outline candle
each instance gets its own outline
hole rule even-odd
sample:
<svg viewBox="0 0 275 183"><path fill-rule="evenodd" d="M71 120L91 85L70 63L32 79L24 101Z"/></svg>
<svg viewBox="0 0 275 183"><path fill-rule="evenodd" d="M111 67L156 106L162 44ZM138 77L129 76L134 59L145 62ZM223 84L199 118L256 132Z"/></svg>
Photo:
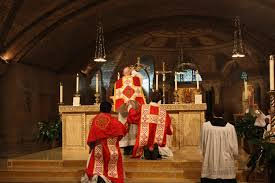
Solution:
<svg viewBox="0 0 275 183"><path fill-rule="evenodd" d="M78 95L79 91L79 74L77 72L76 83L76 92Z"/></svg>
<svg viewBox="0 0 275 183"><path fill-rule="evenodd" d="M157 71L156 76L156 91L158 91L158 79L159 75Z"/></svg>
<svg viewBox="0 0 275 183"><path fill-rule="evenodd" d="M272 54L270 57L270 69L269 67L270 71L270 89L271 91L274 90L274 58Z"/></svg>
<svg viewBox="0 0 275 183"><path fill-rule="evenodd" d="M140 63L140 57L137 57L137 64L139 67Z"/></svg>
<svg viewBox="0 0 275 183"><path fill-rule="evenodd" d="M177 72L175 72L175 91L177 91Z"/></svg>
<svg viewBox="0 0 275 183"><path fill-rule="evenodd" d="M248 98L248 85L246 80L244 80L244 97L246 101Z"/></svg>
<svg viewBox="0 0 275 183"><path fill-rule="evenodd" d="M118 72L117 76L117 80L121 79L120 78L120 73Z"/></svg>
<svg viewBox="0 0 275 183"><path fill-rule="evenodd" d="M196 74L196 78L197 90L199 90L199 74L197 69Z"/></svg>
<svg viewBox="0 0 275 183"><path fill-rule="evenodd" d="M61 81L60 83L60 104L64 103L63 102L63 85Z"/></svg>
<svg viewBox="0 0 275 183"><path fill-rule="evenodd" d="M98 74L96 74L96 93L100 92L99 91L99 81Z"/></svg>

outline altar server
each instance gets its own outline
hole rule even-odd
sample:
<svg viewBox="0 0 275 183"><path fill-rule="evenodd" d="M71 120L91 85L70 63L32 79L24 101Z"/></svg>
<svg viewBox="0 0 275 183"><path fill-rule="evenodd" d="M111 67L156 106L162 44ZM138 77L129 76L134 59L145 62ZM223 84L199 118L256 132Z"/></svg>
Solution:
<svg viewBox="0 0 275 183"><path fill-rule="evenodd" d="M236 183L236 169L234 161L238 155L238 146L237 137L234 126L224 120L223 117L222 111L216 109L215 115L212 120L204 123L202 127L201 144L201 149L203 157L202 165L201 178L201 183L216 183L221 182L225 183L229 182L232 183Z"/></svg>
<svg viewBox="0 0 275 183"><path fill-rule="evenodd" d="M128 123L134 123L138 125L138 131L135 145L133 150L132 157L140 157L144 154L146 159L157 159L159 153L165 156L172 156L172 152L167 146L166 148L167 135L172 135L171 119L165 108L158 103L157 102L161 99L161 95L157 92L152 94L151 100L152 102L148 104L141 105L139 109L131 108L128 115Z"/></svg>
<svg viewBox="0 0 275 183"><path fill-rule="evenodd" d="M85 172L85 176L81 180L82 183L95 183L99 182L114 183L123 183L124 181L122 158L119 146L119 142L126 133L126 127L116 118L111 116L110 112L111 112L112 105L107 102L103 102L100 106L100 113L94 117L92 121L90 130L87 142L90 148L90 154Z"/></svg>

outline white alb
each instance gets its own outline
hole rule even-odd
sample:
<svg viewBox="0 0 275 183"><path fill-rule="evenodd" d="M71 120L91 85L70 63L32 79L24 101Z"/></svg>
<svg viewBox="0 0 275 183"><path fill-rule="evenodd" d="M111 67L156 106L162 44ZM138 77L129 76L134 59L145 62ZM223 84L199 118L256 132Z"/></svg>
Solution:
<svg viewBox="0 0 275 183"><path fill-rule="evenodd" d="M232 179L236 178L236 170L234 160L237 159L238 153L238 145L236 132L234 126L228 123L223 127L218 126L214 126L209 122L204 122L201 133L201 147L203 158L201 176L203 178L218 179L216 178L225 179Z"/></svg>

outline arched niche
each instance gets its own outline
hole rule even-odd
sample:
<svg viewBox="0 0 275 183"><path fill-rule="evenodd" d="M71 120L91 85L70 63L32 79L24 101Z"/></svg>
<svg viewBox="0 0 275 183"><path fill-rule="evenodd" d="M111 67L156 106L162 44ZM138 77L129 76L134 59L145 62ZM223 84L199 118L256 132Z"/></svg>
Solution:
<svg viewBox="0 0 275 183"><path fill-rule="evenodd" d="M149 99L151 91L153 87L154 75L155 71L154 64L154 57L150 55L145 55L140 58L141 64L142 64L146 67L145 68L140 70L139 72L142 74L143 78L143 88L145 96L146 96L147 102L149 102Z"/></svg>

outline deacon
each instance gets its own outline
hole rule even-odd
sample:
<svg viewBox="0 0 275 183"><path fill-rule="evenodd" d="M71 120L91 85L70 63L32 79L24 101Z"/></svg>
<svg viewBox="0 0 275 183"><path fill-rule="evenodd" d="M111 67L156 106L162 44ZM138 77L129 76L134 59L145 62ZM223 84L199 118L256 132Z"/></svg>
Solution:
<svg viewBox="0 0 275 183"><path fill-rule="evenodd" d="M131 100L136 102L141 105L145 103L145 99L142 88L142 75L134 70L134 69L129 67L125 67L123 71L123 77L117 80L115 84L114 91L114 95L113 99L114 101L115 111L119 112L118 119L124 124L125 124L127 120L128 111L130 110L131 105L126 106L127 102ZM129 131L125 137L120 141L120 147L124 147L124 155L128 155L132 153L132 149L134 145L136 140L137 126L136 124L132 124L130 125L129 126Z"/></svg>
<svg viewBox="0 0 275 183"><path fill-rule="evenodd" d="M126 134L126 130L125 126L110 114L112 106L109 102L102 102L100 105L100 114L96 115L92 122L87 142L90 148L90 156L88 160L87 165L85 172L86 174L82 178L81 183L95 183L99 182L112 183L124 183L124 175L123 170L122 157L119 146L119 142L124 135Z"/></svg>
<svg viewBox="0 0 275 183"><path fill-rule="evenodd" d="M159 92L154 92L152 95L150 104L144 104L138 109L131 108L129 112L127 120L129 124L132 123L138 124L138 132L135 145L133 150L132 157L140 157L144 154L145 159L149 159L154 160L160 157L159 155L161 155L169 157L173 156L172 152L167 146L166 148L167 135L172 135L171 119L169 115L165 109L159 104L162 96Z"/></svg>

